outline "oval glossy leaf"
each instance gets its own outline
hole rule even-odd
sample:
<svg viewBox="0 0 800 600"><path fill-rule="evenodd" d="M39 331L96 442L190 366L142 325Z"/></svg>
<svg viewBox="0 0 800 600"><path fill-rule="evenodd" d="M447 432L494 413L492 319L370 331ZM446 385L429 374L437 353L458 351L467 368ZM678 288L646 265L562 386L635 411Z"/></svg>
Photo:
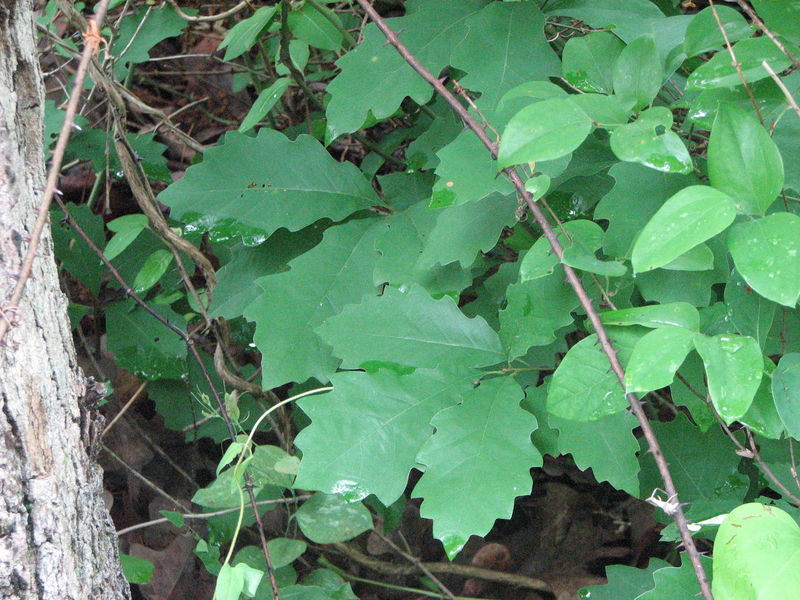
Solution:
<svg viewBox="0 0 800 600"><path fill-rule="evenodd" d="M775 405L779 415L787 431L791 437L800 440L800 353L790 353L783 356L773 374L772 389Z"/></svg>
<svg viewBox="0 0 800 600"><path fill-rule="evenodd" d="M750 287L765 298L786 306L794 307L800 295L800 217L786 212L772 214L760 219L739 223L732 227L728 235L728 247L738 271Z"/></svg>
<svg viewBox="0 0 800 600"><path fill-rule="evenodd" d="M627 124L630 118L630 111L625 108L617 97L594 93L571 95L570 100L575 106L579 108L591 119L595 126L601 127L609 130Z"/></svg>
<svg viewBox="0 0 800 600"><path fill-rule="evenodd" d="M104 256L110 261L118 256L134 242L139 235L147 227L147 217L144 215L134 215L138 217L144 217L143 221L138 219L134 222L119 224L119 228L106 245L103 252ZM110 228L113 232L115 230Z"/></svg>
<svg viewBox="0 0 800 600"><path fill-rule="evenodd" d="M562 418L577 421L595 421L607 416L621 412L629 405L617 376L610 370L608 359L601 349L596 335L590 335L571 348L562 360L554 374L548 391L547 404L547 412Z"/></svg>
<svg viewBox="0 0 800 600"><path fill-rule="evenodd" d="M735 269L725 287L724 296L728 317L735 327L737 332L752 337L758 341L763 348L772 325L776 308L776 304L763 298L760 294L755 293L745 282L739 273Z"/></svg>
<svg viewBox="0 0 800 600"><path fill-rule="evenodd" d="M733 47L743 75L747 82L753 82L770 76L760 63L765 60L777 74L791 65L791 61L779 50L769 38L765 37L744 39L736 43ZM691 74L687 83L687 90L694 90L741 85L741 80L736 68L732 63L730 55L727 51L719 51L709 61L704 63Z"/></svg>
<svg viewBox="0 0 800 600"><path fill-rule="evenodd" d="M716 598L726 600L773 600L781 598L800 598L800 527L790 515L779 508L758 503L748 503L735 508L723 522L715 538L714 549L712 592Z"/></svg>
<svg viewBox="0 0 800 600"><path fill-rule="evenodd" d="M134 279L133 288L136 293L140 294L148 290L157 283L167 270L173 259L173 255L168 249L159 249L150 254L144 261L141 268Z"/></svg>
<svg viewBox="0 0 800 600"><path fill-rule="evenodd" d="M304 535L312 541L317 543L324 544L336 543L346 541L372 528L372 519L368 509L361 502L348 502L342 495L334 494L316 493L299 508L295 515L299 526Z"/></svg>
<svg viewBox="0 0 800 600"><path fill-rule="evenodd" d="M608 32L592 32L582 37L570 38L564 47L562 58L562 69L563 77L574 87L584 92L593 92L610 95L613 91L613 73L615 60L626 45L616 36Z"/></svg>
<svg viewBox="0 0 800 600"><path fill-rule="evenodd" d="M710 183L715 188L725 193L733 199L739 213L763 215L781 191L784 183L784 166L779 149L766 130L752 113L724 102L720 107L713 126L708 146L708 170Z"/></svg>
<svg viewBox="0 0 800 600"><path fill-rule="evenodd" d="M758 390L748 412L737 420L749 428L752 432L770 439L778 440L785 434L785 428L783 422L777 410L773 392L774 379L770 377L763 377ZM777 367L770 361L764 361L766 375L772 375ZM797 415L800 417L800 410Z"/></svg>
<svg viewBox="0 0 800 600"><path fill-rule="evenodd" d="M237 23L234 27L229 30L224 39L219 45L218 49L226 49L224 60L229 61L247 52L256 42L261 32L271 21L277 10L277 6L265 6L256 10L252 16Z"/></svg>
<svg viewBox="0 0 800 600"><path fill-rule="evenodd" d="M690 330L677 327L663 327L652 331L641 338L634 348L631 357L625 370L625 383L627 392L646 392L656 390L671 385L677 371L692 348L694 333Z"/></svg>
<svg viewBox="0 0 800 600"><path fill-rule="evenodd" d="M695 347L703 360L707 377L709 393L715 408L725 422L729 424L746 414L759 387L763 375L764 361L762 353L757 341L751 337L734 335L718 335L711 337L697 334L694 340Z"/></svg>
<svg viewBox="0 0 800 600"><path fill-rule="evenodd" d="M684 44L685 54L690 57L696 56L712 50L721 48L725 42L724 38L711 7L707 7L696 14L686 29ZM729 6L717 5L715 8L728 40L734 42L749 37L752 33L753 27L749 25L741 13Z"/></svg>
<svg viewBox="0 0 800 600"><path fill-rule="evenodd" d="M551 98L526 107L513 116L504 130L500 144L498 158L498 167L502 168L516 164L531 163L559 158L575 150L584 140L592 129L592 120L567 98Z"/></svg>
<svg viewBox="0 0 800 600"><path fill-rule="evenodd" d="M307 2L298 10L292 10L288 16L288 25L295 37L317 48L336 51L341 49L343 37L339 29L320 11L324 10L331 19L338 20L337 16L324 6L320 6L319 10Z"/></svg>
<svg viewBox="0 0 800 600"><path fill-rule="evenodd" d="M678 327L698 332L699 326L699 313L695 307L685 302L666 303L604 312L600 314L601 322L608 325L628 326L637 325L652 328L659 328L667 326Z"/></svg>
<svg viewBox="0 0 800 600"><path fill-rule="evenodd" d="M525 183L525 188L531 195L532 200L535 201L545 195L549 189L551 183L551 179L548 175L540 174L529 179Z"/></svg>
<svg viewBox="0 0 800 600"><path fill-rule="evenodd" d="M693 169L692 159L685 145L679 136L670 129L673 122L671 111L665 107L655 107L642 112L635 122L614 129L611 136L611 147L616 156L625 161L638 163L657 170L669 173L691 173Z"/></svg>
<svg viewBox="0 0 800 600"><path fill-rule="evenodd" d="M705 271L713 269L714 265L714 255L712 250L705 244L700 244L675 259L661 268L668 270L683 271Z"/></svg>
<svg viewBox="0 0 800 600"><path fill-rule="evenodd" d="M664 75L663 68L654 39L648 34L635 39L622 50L615 64L613 79L615 93L626 108L638 110L650 104L656 96L661 87Z"/></svg>
<svg viewBox="0 0 800 600"><path fill-rule="evenodd" d="M695 185L683 189L666 201L646 225L634 245L632 253L632 264L635 271L640 273L666 265L694 247L723 231L733 222L736 212L731 199L725 194L707 186Z"/></svg>

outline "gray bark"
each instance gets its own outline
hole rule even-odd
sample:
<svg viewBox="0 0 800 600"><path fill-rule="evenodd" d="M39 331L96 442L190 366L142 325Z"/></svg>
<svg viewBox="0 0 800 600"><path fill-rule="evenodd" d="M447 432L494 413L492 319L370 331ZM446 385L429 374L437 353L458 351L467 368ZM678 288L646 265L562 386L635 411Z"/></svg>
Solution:
<svg viewBox="0 0 800 600"><path fill-rule="evenodd" d="M0 599L129 599L129 588L121 574L116 538L103 498L102 473L93 458L88 455L81 438L79 401L85 394L86 382L78 366L66 310L66 299L60 290L49 231L46 232L17 313L6 312L6 317L18 317L18 325L9 330L0 349L0 572ZM36 49L32 0L1 0L0 5L0 308L9 296L26 251L44 181L42 142L43 93Z"/></svg>

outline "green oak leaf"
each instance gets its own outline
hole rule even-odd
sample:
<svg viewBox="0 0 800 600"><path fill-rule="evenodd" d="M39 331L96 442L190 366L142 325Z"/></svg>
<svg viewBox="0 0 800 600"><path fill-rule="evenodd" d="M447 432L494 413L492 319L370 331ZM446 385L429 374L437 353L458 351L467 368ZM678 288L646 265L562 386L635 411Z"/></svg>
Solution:
<svg viewBox="0 0 800 600"><path fill-rule="evenodd" d="M641 35L642 24L658 19L663 20L664 16L660 9L649 0L630 0L622 4L615 0L557 0L547 4L544 14L554 16L566 16L583 21L595 28L609 30L617 35L628 44Z"/></svg>
<svg viewBox="0 0 800 600"><path fill-rule="evenodd" d="M712 130L708 146L708 169L710 182L713 187L725 193L735 201L737 210L742 213L763 215L782 190L784 182L783 163L779 149L765 128L752 113L724 102L719 109Z"/></svg>
<svg viewBox="0 0 800 600"><path fill-rule="evenodd" d="M562 269L558 268L551 275L514 284L507 287L506 292L507 305L499 312L500 328L499 333L509 360L523 356L531 346L543 346L556 341L556 331L573 323L572 312L580 305L572 289L567 283Z"/></svg>
<svg viewBox="0 0 800 600"><path fill-rule="evenodd" d="M772 377L772 393L777 411L789 435L796 439L800 439L800 353L790 353L781 357Z"/></svg>
<svg viewBox="0 0 800 600"><path fill-rule="evenodd" d="M459 262L462 268L467 268L474 262L479 251L488 252L497 244L502 230L516 223L515 212L518 205L517 200L512 196L502 196L498 194L493 194L480 200L430 211L436 213L436 222L429 234L423 251L418 260L418 265L424 269L429 269L437 264L444 265L454 262Z"/></svg>
<svg viewBox="0 0 800 600"><path fill-rule="evenodd" d="M700 587L693 567L686 554L682 554L680 567L667 566L653 571L653 579L654 587L637 597L636 600L672 600L693 598L700 595ZM699 556L704 570L707 574L711 570L713 562L711 558L704 556Z"/></svg>
<svg viewBox="0 0 800 600"><path fill-rule="evenodd" d="M580 421L596 421L606 416L622 412L629 404L619 380L610 367L607 357L600 347L597 336L593 334L585 338L573 346L564 357L553 375L547 398L547 409L550 414L569 420ZM631 348L622 348L627 353Z"/></svg>
<svg viewBox="0 0 800 600"><path fill-rule="evenodd" d="M451 366L476 367L505 362L505 355L497 335L481 317L468 319L448 295L436 301L420 286L412 285L401 289L387 287L381 297L365 297L361 304L349 306L339 314L330 318L316 329L322 340L334 348L334 354L343 359L343 368L357 368L368 361L386 361L409 366L434 368Z"/></svg>
<svg viewBox="0 0 800 600"><path fill-rule="evenodd" d="M297 232L290 232L285 229L279 229L263 244L256 247L235 244L232 249L232 260L223 266L217 273L217 284L213 291L213 297L208 314L212 317L222 316L226 319L233 319L242 315L247 307L262 294L262 289L254 282L262 277L287 270L289 262L315 246L322 240L323 229L315 224Z"/></svg>
<svg viewBox="0 0 800 600"><path fill-rule="evenodd" d="M712 591L716 598L727 600L765 600L800 597L800 569L796 568L800 560L800 527L790 515L779 508L758 503L748 503L733 509L720 527L715 539L714 550Z"/></svg>
<svg viewBox="0 0 800 600"><path fill-rule="evenodd" d="M355 165L345 162L338 162L312 137L301 134L294 142L275 130L262 128L254 138L235 132L227 133L224 143L208 150L202 163L189 168L184 177L159 194L158 199L172 208L172 217L187 222L196 221L194 227L207 230L218 221L231 220L269 235L283 226L293 232L324 218L338 221L357 211L380 203L373 189Z"/></svg>
<svg viewBox="0 0 800 600"><path fill-rule="evenodd" d="M745 414L749 408L759 387L764 369L764 359L757 341L751 337L734 335L717 335L712 337L696 334L694 344L705 365L709 391L714 406L725 422L729 424Z"/></svg>
<svg viewBox="0 0 800 600"><path fill-rule="evenodd" d="M409 471L416 465L416 455L433 431L429 421L440 410L459 403L472 386L472 377L467 371L453 372L419 369L405 376L384 370L374 373L350 372L333 375L331 379L335 391L301 400L298 404L312 422L297 435L296 444L303 454L295 487L344 494L348 500L359 500L373 493L387 507L401 496L407 484Z"/></svg>
<svg viewBox="0 0 800 600"><path fill-rule="evenodd" d="M92 169L96 172L107 171L111 178L118 180L123 178L124 173L117 154L114 149L113 136L104 130L85 128L71 136L65 155L65 161L80 160L89 160L92 164ZM171 183L172 179L164 152L168 149L165 145L155 141L155 133L135 134L130 133L125 136L147 177L165 183Z"/></svg>
<svg viewBox="0 0 800 600"><path fill-rule="evenodd" d="M653 571L671 566L665 560L654 558L649 561L647 568L641 569L623 565L611 565L606 568L607 583L602 585L592 585L580 590L581 599L605 600L637 599L643 593L654 588Z"/></svg>
<svg viewBox="0 0 800 600"><path fill-rule="evenodd" d="M421 264L421 256L436 225L440 211L429 209L424 201L420 201L386 219L378 226L375 247L379 255L374 272L374 280L376 284L389 283L396 286L417 283L434 295L450 292L459 292L471 284L471 275L456 263L426 267Z"/></svg>
<svg viewBox="0 0 800 600"><path fill-rule="evenodd" d="M500 97L516 86L532 80L545 80L560 73L560 64L557 56L546 40L543 31L546 20L535 4L530 2L500 3L492 2L479 12L466 18L466 34L453 50L450 61L451 66L467 73L458 81L465 89L481 92L481 102L495 109Z"/></svg>
<svg viewBox="0 0 800 600"><path fill-rule="evenodd" d="M627 392L646 392L660 389L671 385L675 377L676 372L693 346L694 331L679 327L661 327L649 332L640 339L635 346L625 371L625 383Z"/></svg>
<svg viewBox="0 0 800 600"><path fill-rule="evenodd" d="M562 75L571 85L584 92L591 92L610 95L613 91L613 70L616 58L625 46L619 38L608 32L592 32L584 36L570 38L564 47L562 57Z"/></svg>
<svg viewBox="0 0 800 600"><path fill-rule="evenodd" d="M610 277L620 277L626 274L627 269L622 263L614 261L602 261L596 257L596 253L602 246L605 233L597 223L588 220L576 219L565 224L564 228L568 233L570 239L562 239L566 237L563 232L559 233L563 249L562 262L574 268L588 272Z"/></svg>
<svg viewBox="0 0 800 600"><path fill-rule="evenodd" d="M664 69L653 37L649 35L642 35L629 43L620 53L614 66L613 81L615 93L625 107L637 111L650 104L655 98L662 84L664 76Z"/></svg>
<svg viewBox="0 0 800 600"><path fill-rule="evenodd" d="M704 433L683 414L678 414L674 420L669 422L652 422L652 426L667 461L682 502L694 502L727 499L740 502L747 491L748 485L738 473L738 466L741 460L730 448L730 442L720 428L715 427ZM644 453L641 460L642 468L640 479L642 495L649 495L654 489L663 487L662 479L650 454ZM643 452L648 446L643 437L640 442Z"/></svg>
<svg viewBox="0 0 800 600"><path fill-rule="evenodd" d="M51 214L51 227L53 243L56 255L60 261L61 267L83 284L95 296L99 295L103 272L99 258L73 228L63 218L63 212L59 209L52 209ZM102 249L105 244L105 237L102 217L94 214L89 206L66 203L70 214L95 245Z"/></svg>
<svg viewBox="0 0 800 600"><path fill-rule="evenodd" d="M167 329L149 313L128 299L105 307L108 350L113 353L117 364L132 373L147 380L168 379L179 379L186 371L186 363L187 347L179 336ZM153 304L151 308L175 326L182 327L185 322L182 316L174 312L169 306Z"/></svg>
<svg viewBox="0 0 800 600"><path fill-rule="evenodd" d="M632 431L639 424L632 414L625 412L607 416L592 422L568 420L549 414L549 425L559 430L558 449L561 454L571 454L578 468L583 470L591 468L596 481L607 481L617 489L625 491L634 496L639 496L639 484L638 480L639 464L637 457L639 450L639 444Z"/></svg>
<svg viewBox="0 0 800 600"><path fill-rule="evenodd" d="M604 235L602 228L592 221L577 219L565 223L557 230L559 242L563 249L562 262L575 268L605 276L619 277L625 274L627 270L623 264L615 261L603 261L597 258L595 254L602 246ZM524 256L520 266L520 281L522 282L550 275L559 261L548 241L543 235Z"/></svg>
<svg viewBox="0 0 800 600"><path fill-rule="evenodd" d="M114 78L119 81L125 79L130 71L132 65L145 62L150 60L149 50L165 39L180 35L187 26L187 22L182 18L168 5L164 5L157 7L150 5L142 5L137 10L121 19L118 31L110 50L110 54L115 57L114 70ZM195 14L196 9L183 9L187 14Z"/></svg>
<svg viewBox="0 0 800 600"><path fill-rule="evenodd" d="M666 265L692 248L725 230L735 220L735 210L732 200L725 194L707 186L696 185L685 188L667 200L645 226L634 245L632 253L632 263L634 270L638 273L651 270Z"/></svg>
<svg viewBox="0 0 800 600"><path fill-rule="evenodd" d="M335 370L340 361L332 355L330 347L321 343L314 329L329 317L340 312L346 305L359 302L364 295L375 293L373 273L378 256L374 249L377 228L375 220L367 219L328 228L319 244L289 263L290 270L259 278L256 282L264 292L245 309L244 316L257 324L253 340L262 353L262 387L269 389L293 381L302 382L312 377L325 382Z"/></svg>
<svg viewBox="0 0 800 600"><path fill-rule="evenodd" d="M372 23L363 28L364 41L337 61L340 72L328 85L326 91L331 97L326 110L328 132L326 136L328 143L343 134L358 131L371 115L379 121L393 115L407 96L423 106L433 95L433 90L386 41L385 36ZM404 17L387 19L387 25L394 31L402 31L401 40L415 57L430 71L437 73L449 64L453 50L467 35L467 19L485 6L484 0L465 0L457 3L447 0L433 0L411 6Z"/></svg>
<svg viewBox="0 0 800 600"><path fill-rule="evenodd" d="M778 212L759 219L737 223L728 234L728 248L738 271L749 286L763 297L788 307L794 307L800 295L800 217L787 212Z"/></svg>
<svg viewBox="0 0 800 600"><path fill-rule="evenodd" d="M463 396L463 403L440 411L431 422L436 431L420 452L417 459L426 469L412 496L424 498L419 511L422 517L433 519L433 535L442 541L445 551L451 559L459 553L471 535L486 535L497 518L511 518L515 497L530 493L532 482L529 469L542 465L542 456L531 442L531 434L537 427L536 418L519 405L525 394L511 377L486 380ZM454 502L458 504L459 510L453 511Z"/></svg>
<svg viewBox="0 0 800 600"><path fill-rule="evenodd" d="M737 57L738 68L732 64L730 54L725 51L718 52L707 62L702 63L689 77L687 83L687 90L697 90L741 85L740 71L746 82L755 82L770 76L761 63L765 60L776 74L791 65L791 61L775 45L769 38L765 37L742 39L733 45L733 50Z"/></svg>
<svg viewBox="0 0 800 600"><path fill-rule="evenodd" d="M437 181L434 186L430 204L434 208L476 201L496 192L506 195L513 193L513 187L505 176L498 177L496 164L481 142L472 131L464 130L451 142L437 152L439 163L435 170Z"/></svg>

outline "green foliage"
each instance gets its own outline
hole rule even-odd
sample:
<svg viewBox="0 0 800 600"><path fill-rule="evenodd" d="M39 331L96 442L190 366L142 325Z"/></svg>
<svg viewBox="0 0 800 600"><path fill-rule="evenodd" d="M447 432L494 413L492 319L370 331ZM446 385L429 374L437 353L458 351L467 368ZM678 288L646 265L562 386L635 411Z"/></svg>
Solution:
<svg viewBox="0 0 800 600"><path fill-rule="evenodd" d="M421 516L434 520L434 536L441 540L448 556L452 558L458 554L472 534L486 535L497 518L510 518L515 497L529 493L531 488L530 468L542 466L542 456L530 442L531 433L536 429L536 419L519 405L523 395L522 390L513 379L506 377L486 380L464 397L462 404L441 410L430 422L437 430L421 450L417 458L425 467L425 472L414 490L414 496L424 498L420 510ZM452 511L453 490L459 490L462 510Z"/></svg>
<svg viewBox="0 0 800 600"><path fill-rule="evenodd" d="M749 503L738 507L730 513L720 528L714 543L714 569L713 590L715 597L727 600L761 599L797 596L800 592L800 572L796 567L800 551L800 528L790 515L779 508L758 503Z"/></svg>
<svg viewBox="0 0 800 600"><path fill-rule="evenodd" d="M153 310L183 330L192 329L214 385L224 387L207 349L226 343L239 373L282 399L330 383L325 394L287 399L297 446L237 440L222 448L217 477L192 498L204 511L241 508L246 465L259 501L311 490L313 496L291 512L293 531L319 545L347 541L373 528L373 510L389 531L411 496L452 559L472 535L487 535L497 519L511 518L516 497L529 493L544 454L571 456L576 466L634 497L647 498L664 484L630 411L626 391L643 402L691 523L731 513L716 535L713 584L718 599L797 597L797 527L787 513L752 501L782 493L760 464L790 487L792 481L790 437L800 441L800 215L799 117L762 64L765 60L791 95L800 90L800 76L785 71L793 62L733 6L715 5L725 37L710 6L695 15L679 14L678 2L639 0L466 1L410 0L394 7L388 23L419 62L445 83L498 144L495 160L371 23L350 41L360 20L332 5L295 2L283 24L279 5L244 10L231 20L220 48L251 77L253 105L172 184L163 147L152 132L127 136L149 179L168 184L157 199L169 208L169 226L219 264L213 290L182 250L177 255L219 328L210 329L172 254L142 214L119 216L105 224L88 206L69 205L74 218ZM53 212L54 247L67 283L89 291L93 312L104 316L107 345L121 367L149 380L148 392L167 427L222 442L229 437L204 375L181 341L105 279L98 260ZM213 516L196 552L217 579L216 598L271 597L261 550L236 544L238 532L255 518L246 510ZM679 568L653 558L647 570L611 566L608 585L589 587L583 597L614 600L694 598L700 589L684 556ZM187 24L168 6L146 5L124 16L112 47L116 77L133 81L154 44L181 33ZM269 541L282 598L354 599L350 586L331 570L317 569L300 582L292 565L308 548L300 538ZM75 136L66 156L117 177L122 168L104 128L94 123ZM798 3L761 0L752 3L789 53L799 52ZM515 170L550 220L564 253L557 256L538 224L523 212L503 169ZM246 434L272 410L258 398L224 393L236 433ZM576 296L568 266L582 282L626 374L612 372L594 321ZM737 442L762 449L761 464L727 438L719 421L730 426ZM305 81L281 62L280 34ZM63 117L49 105L48 141ZM320 95L306 109L300 98L310 90ZM724 39L731 42L741 74L732 61Z"/></svg>
<svg viewBox="0 0 800 600"><path fill-rule="evenodd" d="M129 583L138 584L146 584L151 580L154 569L154 565L150 561L137 557L121 553L120 559L124 575Z"/></svg>

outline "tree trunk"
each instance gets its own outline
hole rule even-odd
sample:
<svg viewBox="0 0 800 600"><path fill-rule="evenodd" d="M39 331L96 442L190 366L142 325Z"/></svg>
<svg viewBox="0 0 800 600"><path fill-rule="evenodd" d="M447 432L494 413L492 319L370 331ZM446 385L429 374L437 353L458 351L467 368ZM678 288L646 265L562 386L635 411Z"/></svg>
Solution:
<svg viewBox="0 0 800 600"><path fill-rule="evenodd" d="M18 325L8 330L0 350L0 588L0 599L129 599L129 588L121 573L114 529L103 501L102 472L86 450L81 433L81 411L78 404L86 395L86 381L78 366L66 310L66 299L60 290L49 231L45 235L18 311L2 305L10 295L26 251L44 181L42 141L43 92L35 42L35 26L32 0L0 0L0 308L6 308L5 318L18 318Z"/></svg>

